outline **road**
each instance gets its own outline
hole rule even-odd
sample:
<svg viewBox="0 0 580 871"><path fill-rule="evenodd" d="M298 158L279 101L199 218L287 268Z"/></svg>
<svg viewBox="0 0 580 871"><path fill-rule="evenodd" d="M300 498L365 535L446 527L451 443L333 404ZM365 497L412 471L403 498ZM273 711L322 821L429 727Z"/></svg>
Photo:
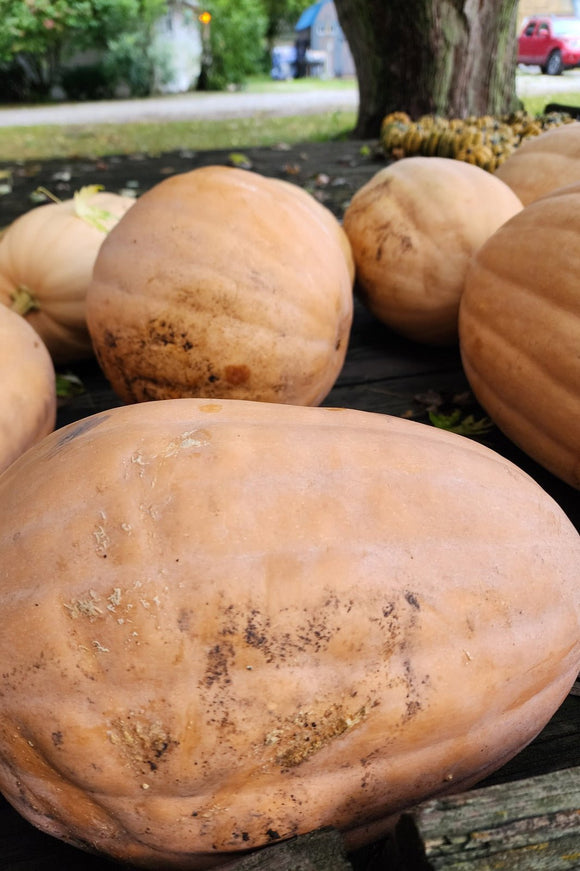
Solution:
<svg viewBox="0 0 580 871"><path fill-rule="evenodd" d="M314 89L310 91L285 91L281 90L264 93L238 92L197 92L140 99L90 102L74 104L63 104L29 107L13 107L0 109L0 127L30 126L50 124L58 125L168 121L183 121L242 118L254 115L267 117L312 114L327 111L356 110L358 105L358 89Z"/></svg>
<svg viewBox="0 0 580 871"><path fill-rule="evenodd" d="M26 107L0 108L0 127L11 127L45 125L64 125L158 121L183 121L242 118L254 115L265 117L311 114L327 111L356 110L358 106L358 89L314 89L310 91L284 91L284 84L280 82L280 89L265 93L239 92L198 92L141 99L106 101ZM580 92L580 70L571 70L558 77L545 76L531 68L524 74L518 75L517 90L520 97L535 94L563 95L567 92Z"/></svg>

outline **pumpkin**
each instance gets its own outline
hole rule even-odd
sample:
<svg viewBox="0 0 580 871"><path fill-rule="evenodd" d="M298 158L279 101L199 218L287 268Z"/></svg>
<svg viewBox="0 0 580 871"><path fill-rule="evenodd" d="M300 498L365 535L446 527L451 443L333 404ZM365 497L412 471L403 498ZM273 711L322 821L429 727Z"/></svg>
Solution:
<svg viewBox="0 0 580 871"><path fill-rule="evenodd" d="M521 209L521 203L507 185L479 167L449 158L416 156L404 158L382 169L355 193L344 215L344 228L350 241L356 266L358 292L362 301L375 316L396 331L413 340L435 345L449 345L457 342L457 315L466 269L471 255L503 222Z"/></svg>
<svg viewBox="0 0 580 871"><path fill-rule="evenodd" d="M93 356L92 346L86 325L85 310L85 297L97 252L107 232L135 202L133 198L103 191L96 186L89 186L76 193L73 198L36 207L17 218L0 237L0 302L24 317L36 330L48 348L56 365Z"/></svg>
<svg viewBox="0 0 580 871"><path fill-rule="evenodd" d="M87 322L99 362L114 391L126 402L197 396L318 405L331 389L344 362L353 314L353 264L348 241L337 219L311 195L289 183L234 167L210 166L169 177L145 193L107 238L96 261L93 280L87 292Z"/></svg>
<svg viewBox="0 0 580 871"><path fill-rule="evenodd" d="M465 372L475 395L499 428L526 453L551 472L574 487L580 487L580 297L578 286L580 223L580 182L557 190L527 206L497 231L477 252L469 268L460 313L460 348Z"/></svg>
<svg viewBox="0 0 580 871"><path fill-rule="evenodd" d="M0 473L6 468L23 452L54 429L56 418L56 397L55 374L51 358L40 337L24 320L4 306L0 306L0 379L3 395L0 407Z"/></svg>
<svg viewBox="0 0 580 871"><path fill-rule="evenodd" d="M502 164L495 172L495 176L509 186L516 194L525 206L553 190L580 180L580 123L572 122L547 131L535 137L525 140Z"/></svg>
<svg viewBox="0 0 580 871"><path fill-rule="evenodd" d="M562 510L529 476L490 450L463 437L418 423L368 412L243 401L184 398L117 407L63 427L15 462L0 480L0 606L4 625L0 638L0 789L30 822L69 843L147 868L213 868L242 852L329 824L345 832L347 844L402 809L440 791L464 788L498 768L532 739L562 703L580 668L580 537Z"/></svg>

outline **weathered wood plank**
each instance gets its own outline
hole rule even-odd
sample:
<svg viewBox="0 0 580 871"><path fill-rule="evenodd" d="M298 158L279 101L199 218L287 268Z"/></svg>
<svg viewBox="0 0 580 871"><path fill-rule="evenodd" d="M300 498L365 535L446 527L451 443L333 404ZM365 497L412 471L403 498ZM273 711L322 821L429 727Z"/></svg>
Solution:
<svg viewBox="0 0 580 871"><path fill-rule="evenodd" d="M219 867L216 871L352 871L352 866L347 859L341 835L335 829L328 827L311 832L263 849L236 861Z"/></svg>
<svg viewBox="0 0 580 871"><path fill-rule="evenodd" d="M580 866L580 767L480 789L423 803L411 814L403 815L397 829L398 846L411 871L501 871L570 871Z"/></svg>

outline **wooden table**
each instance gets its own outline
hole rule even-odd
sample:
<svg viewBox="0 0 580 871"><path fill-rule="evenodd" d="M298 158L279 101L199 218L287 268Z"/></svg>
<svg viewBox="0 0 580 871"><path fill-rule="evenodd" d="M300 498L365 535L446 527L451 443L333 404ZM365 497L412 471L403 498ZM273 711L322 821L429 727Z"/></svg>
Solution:
<svg viewBox="0 0 580 871"><path fill-rule="evenodd" d="M427 423L429 407L447 410L459 407L482 418L485 414L474 401L465 378L457 348L434 350L403 340L373 318L357 302L349 350L341 375L323 405L342 406L407 417ZM101 858L89 856L36 831L0 799L0 871L87 871L117 867ZM539 736L522 752L480 786L511 782L580 765L580 697L570 695ZM319 190L330 193L325 202L340 217L351 192L381 167L369 143L369 153L358 143L338 143L334 149L330 146L305 146L284 152L283 158L290 165L315 166L311 155L316 154L319 168L326 148L329 180ZM68 190L80 184L103 180L110 191L125 187L129 176L137 180L141 191L172 171L183 171L205 162L219 162L204 153L200 156L165 155L153 161L124 158L110 164L99 179L94 163L72 162L67 182ZM527 471L561 506L580 531L580 494L540 467L494 428L481 438L489 446ZM85 392L60 406L57 425L61 426L122 402L115 397L94 360L70 368L84 383ZM14 167L15 190L0 203L0 226L32 206L28 195L39 183L50 187L50 181L37 167ZM395 866L387 856L385 843L381 841L348 857L354 871L388 871ZM248 152L255 169L282 176L288 175L279 155L270 149L262 166L259 149ZM305 170L294 174L294 179L306 186L308 178L316 189L316 176L308 176ZM56 164L51 164L46 175L59 171ZM332 185L340 172L341 184ZM229 161L224 151L221 162Z"/></svg>

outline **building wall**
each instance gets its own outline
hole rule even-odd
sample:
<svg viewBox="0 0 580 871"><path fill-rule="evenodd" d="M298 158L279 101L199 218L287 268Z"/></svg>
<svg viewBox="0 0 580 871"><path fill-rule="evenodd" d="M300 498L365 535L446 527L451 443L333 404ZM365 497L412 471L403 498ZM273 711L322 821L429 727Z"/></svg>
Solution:
<svg viewBox="0 0 580 871"><path fill-rule="evenodd" d="M153 44L156 62L154 93L183 93L195 88L201 69L202 45L200 26L197 16L197 10L192 4L175 2L169 4L168 12L156 23Z"/></svg>
<svg viewBox="0 0 580 871"><path fill-rule="evenodd" d="M549 14L569 16L580 15L580 8L577 12L574 8L580 6L580 3L575 3L574 0L520 0L518 7L518 29L526 17L537 14Z"/></svg>
<svg viewBox="0 0 580 871"><path fill-rule="evenodd" d="M355 75L355 68L350 49L339 23L334 2L328 2L322 6L311 28L310 45L312 50L325 52L325 68L322 74L328 78Z"/></svg>

